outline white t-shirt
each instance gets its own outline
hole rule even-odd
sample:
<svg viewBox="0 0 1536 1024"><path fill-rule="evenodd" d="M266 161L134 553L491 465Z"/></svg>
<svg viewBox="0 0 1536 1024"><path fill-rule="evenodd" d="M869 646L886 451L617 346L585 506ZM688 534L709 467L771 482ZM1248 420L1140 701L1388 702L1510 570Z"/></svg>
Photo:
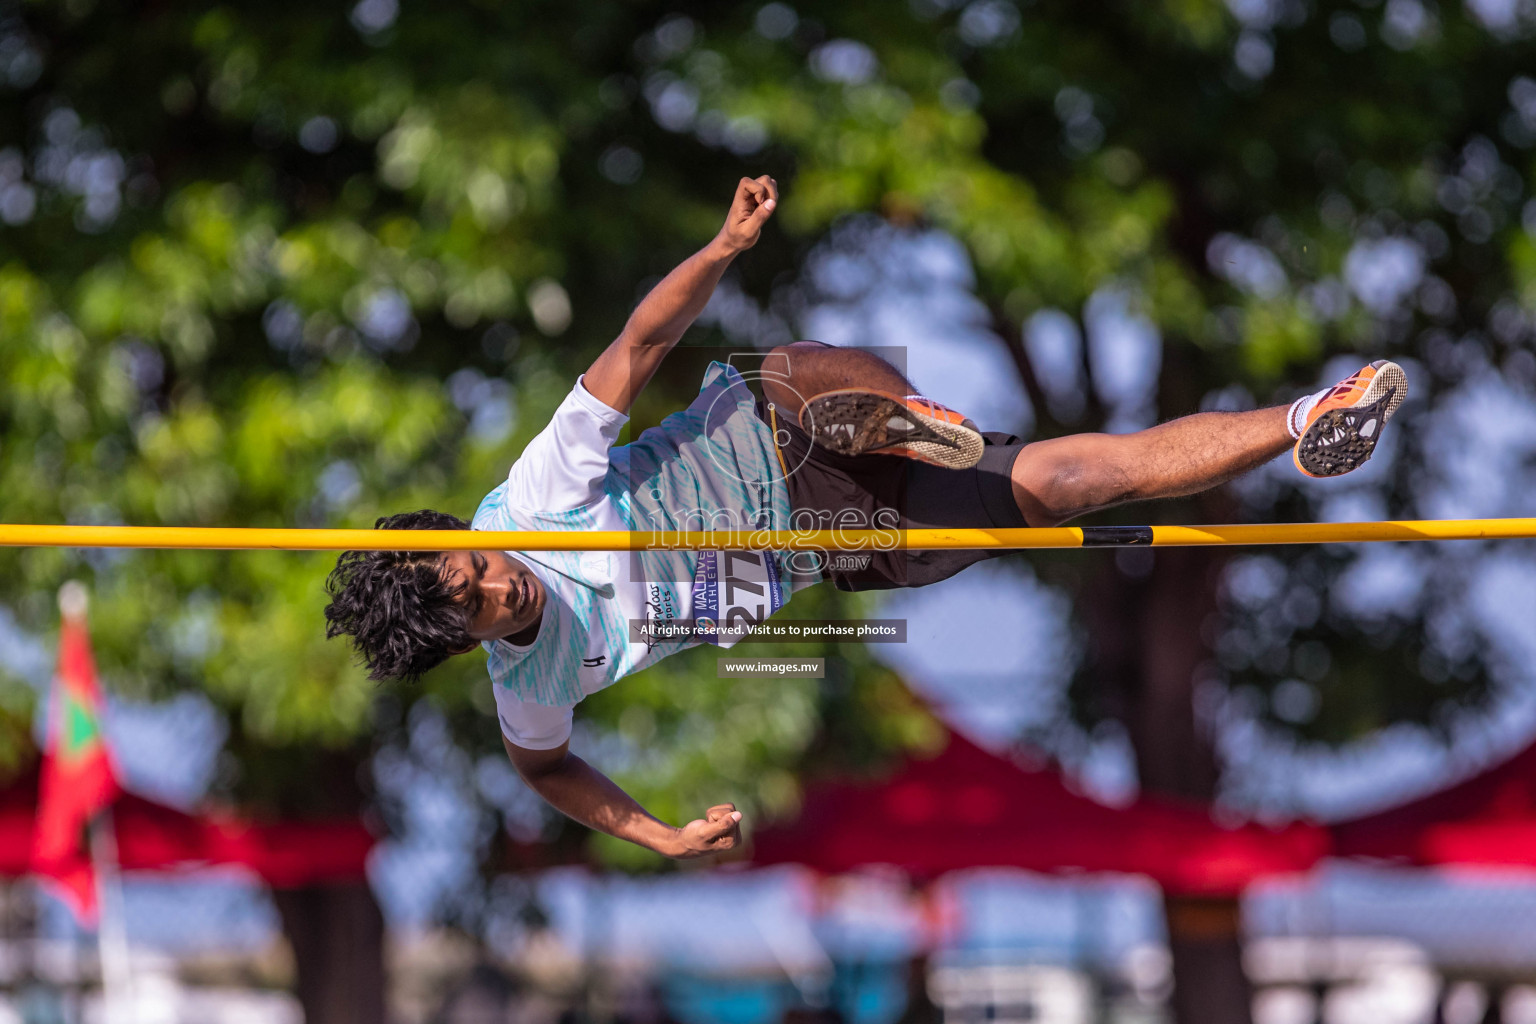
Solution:
<svg viewBox="0 0 1536 1024"><path fill-rule="evenodd" d="M505 482L484 498L471 525L476 530L589 530L789 528L789 497L768 427L756 416L754 397L733 367L712 362L696 400L626 446L612 447L628 417L600 402L578 381L545 428L514 463ZM616 552L508 552L528 566L546 589L546 606L534 642L522 648L501 640L485 644L501 728L509 742L528 749L555 749L571 737L572 707L587 695L700 641L636 638L630 625L691 618L699 553L689 551ZM784 599L820 577L794 574L782 555L772 555Z"/></svg>

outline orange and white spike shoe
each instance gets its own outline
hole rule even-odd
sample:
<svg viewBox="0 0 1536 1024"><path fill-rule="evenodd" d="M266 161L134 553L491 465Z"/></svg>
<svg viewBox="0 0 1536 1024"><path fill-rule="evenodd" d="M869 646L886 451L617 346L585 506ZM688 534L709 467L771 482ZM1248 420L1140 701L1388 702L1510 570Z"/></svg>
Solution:
<svg viewBox="0 0 1536 1024"><path fill-rule="evenodd" d="M902 456L949 469L972 468L980 459L985 442L973 421L964 415L920 395L901 396L877 390L845 389L822 393L809 399L801 413L801 425L817 444L840 455L855 455L871 453Z"/></svg>
<svg viewBox="0 0 1536 1024"><path fill-rule="evenodd" d="M1406 375L1400 366L1387 360L1377 360L1333 387L1298 400L1291 407L1287 424L1297 441L1294 450L1294 463L1301 472L1312 477L1333 477L1353 471L1370 458L1386 423L1407 396L1408 387Z"/></svg>

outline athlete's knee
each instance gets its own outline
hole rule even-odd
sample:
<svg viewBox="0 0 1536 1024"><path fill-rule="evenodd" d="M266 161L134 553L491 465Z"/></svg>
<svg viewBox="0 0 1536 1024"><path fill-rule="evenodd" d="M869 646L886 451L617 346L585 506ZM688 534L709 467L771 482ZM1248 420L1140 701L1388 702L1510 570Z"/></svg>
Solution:
<svg viewBox="0 0 1536 1024"><path fill-rule="evenodd" d="M1135 497L1128 478L1112 461L1092 457L1070 445L1058 445L1032 454L1029 448L1023 450L1013 469L1014 494L1031 525L1056 526L1088 512L1118 504Z"/></svg>
<svg viewBox="0 0 1536 1024"><path fill-rule="evenodd" d="M805 379L807 371L807 363L812 362L823 352L832 347L818 341L803 340L773 347L766 353L762 367L764 394L768 401L784 408L790 408L797 413L806 396L800 393L805 390Z"/></svg>
<svg viewBox="0 0 1536 1024"><path fill-rule="evenodd" d="M808 350L804 347L808 342L794 342L772 347L764 356L762 370L766 376L786 378L790 377L795 363L796 356L805 354Z"/></svg>
<svg viewBox="0 0 1536 1024"><path fill-rule="evenodd" d="M1082 459L1069 456L1057 456L1039 466L1029 481L1031 493L1035 496L1040 515L1052 526L1057 526L1082 514L1095 505L1089 498L1090 483L1088 471Z"/></svg>
<svg viewBox="0 0 1536 1024"><path fill-rule="evenodd" d="M801 340L772 347L767 353L764 360L764 372L773 372L786 376L792 371L795 357L802 357L834 347L822 342L809 340Z"/></svg>

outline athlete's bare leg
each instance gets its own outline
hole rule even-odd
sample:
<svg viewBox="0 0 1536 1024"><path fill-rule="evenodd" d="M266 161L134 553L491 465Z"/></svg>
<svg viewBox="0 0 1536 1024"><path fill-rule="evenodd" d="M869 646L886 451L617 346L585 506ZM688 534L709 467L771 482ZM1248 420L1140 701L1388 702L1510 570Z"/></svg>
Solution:
<svg viewBox="0 0 1536 1024"><path fill-rule="evenodd" d="M1031 526L1054 526L1080 515L1127 502L1189 495L1214 487L1287 451L1295 443L1286 426L1286 406L1247 412L1215 412L1190 415L1139 432L1123 435L1079 434L1033 443L1020 450L1011 471L1014 499ZM820 393L845 388L870 388L905 396L917 390L889 363L870 352L803 341L772 349L763 365L765 398L797 420L804 402Z"/></svg>
<svg viewBox="0 0 1536 1024"><path fill-rule="evenodd" d="M1011 473L1014 497L1030 526L1055 526L1076 516L1126 502L1183 496L1209 489L1277 457L1296 444L1286 426L1286 406L1246 412L1214 412L1193 414L1139 432L1123 435L1089 434L1073 435L1029 444L1016 456Z"/></svg>
<svg viewBox="0 0 1536 1024"><path fill-rule="evenodd" d="M1314 476L1337 476L1368 460L1380 428L1407 394L1407 380L1398 365L1379 359L1354 376L1303 401L1320 402L1348 413L1359 410L1359 425L1303 411L1296 427L1306 445L1308 430L1320 431L1318 465L1309 468L1287 422L1301 403L1238 413L1198 413L1130 434L1080 434L1036 442L1019 450L1010 474L1015 501L1031 527L1054 527L1082 514L1130 502L1199 493L1249 471L1296 446L1298 468ZM799 341L772 349L763 363L765 397L798 420L805 401L841 388L868 388L909 397L916 389L886 360L854 348L836 348L818 341Z"/></svg>

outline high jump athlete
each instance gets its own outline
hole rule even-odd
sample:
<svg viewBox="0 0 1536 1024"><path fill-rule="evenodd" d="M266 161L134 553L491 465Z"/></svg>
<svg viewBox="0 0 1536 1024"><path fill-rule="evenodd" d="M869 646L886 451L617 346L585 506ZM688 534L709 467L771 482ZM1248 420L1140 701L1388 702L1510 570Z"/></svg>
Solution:
<svg viewBox="0 0 1536 1024"><path fill-rule="evenodd" d="M772 349L763 360L759 401L733 366L711 363L697 399L626 445L614 446L636 397L701 310L734 257L754 245L778 201L776 183L768 176L740 181L721 232L652 289L470 520L430 509L384 517L376 525L385 529L561 530L1043 527L1126 502L1181 496L1212 488L1291 449L1298 470L1316 478L1348 473L1369 458L1385 424L1407 394L1407 380L1397 364L1377 360L1339 384L1285 406L1242 412L1205 412L1124 435L1085 434L1027 443L1012 435L979 431L970 419L923 396L892 365L870 353L803 341ZM1003 552L871 550L854 559L757 552L345 552L328 579L327 636L348 635L374 679L415 678L452 656L485 649L505 748L520 776L554 808L590 827L676 858L731 849L739 840L740 812L724 802L679 828L659 820L569 749L574 706L585 696L682 649L707 641L730 646L729 623L762 621L801 588L826 579L845 590L924 586Z"/></svg>

